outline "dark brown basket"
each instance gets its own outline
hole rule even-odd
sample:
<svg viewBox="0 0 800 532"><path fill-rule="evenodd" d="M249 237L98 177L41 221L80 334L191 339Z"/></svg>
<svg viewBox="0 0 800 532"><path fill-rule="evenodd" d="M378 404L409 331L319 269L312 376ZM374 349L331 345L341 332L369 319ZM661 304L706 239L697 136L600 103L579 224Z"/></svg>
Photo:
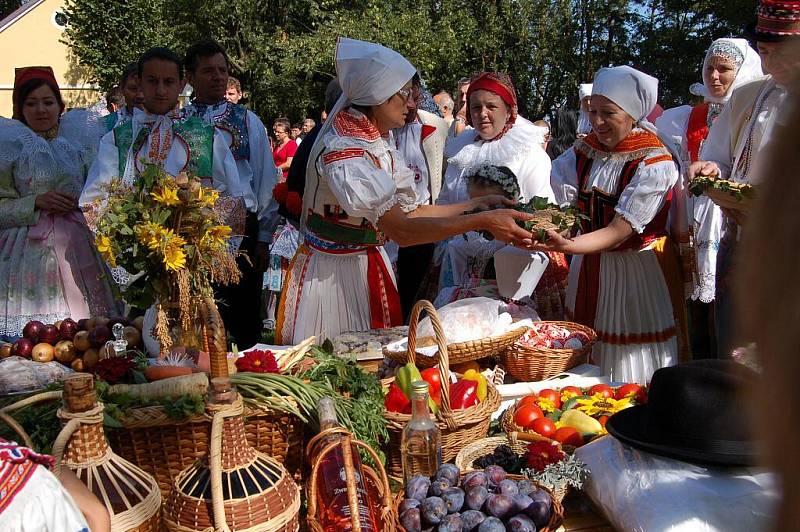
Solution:
<svg viewBox="0 0 800 532"><path fill-rule="evenodd" d="M596 333L590 328L574 322L556 321L543 322L553 324L567 329L571 332L582 332L587 335L590 341L580 349L560 349L537 347L527 347L517 341L502 353L501 360L508 374L518 381L525 382L534 382L546 379L586 362L589 354L597 338Z"/></svg>

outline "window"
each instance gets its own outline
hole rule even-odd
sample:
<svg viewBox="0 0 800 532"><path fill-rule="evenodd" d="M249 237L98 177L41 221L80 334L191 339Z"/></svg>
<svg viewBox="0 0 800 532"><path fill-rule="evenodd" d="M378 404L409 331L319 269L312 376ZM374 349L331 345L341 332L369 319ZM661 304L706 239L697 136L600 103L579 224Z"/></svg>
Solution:
<svg viewBox="0 0 800 532"><path fill-rule="evenodd" d="M68 17L62 10L57 10L52 13L51 21L56 27L62 30L65 29L68 23Z"/></svg>

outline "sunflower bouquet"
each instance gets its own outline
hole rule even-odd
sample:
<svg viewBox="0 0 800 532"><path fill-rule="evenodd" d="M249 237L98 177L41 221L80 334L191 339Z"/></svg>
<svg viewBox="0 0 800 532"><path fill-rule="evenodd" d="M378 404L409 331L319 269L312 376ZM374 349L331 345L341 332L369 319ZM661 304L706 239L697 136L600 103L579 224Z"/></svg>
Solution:
<svg viewBox="0 0 800 532"><path fill-rule="evenodd" d="M163 353L173 344L172 328L175 324L186 336L195 322L197 314L196 302L206 295L212 295L211 283L226 284L239 282L240 274L229 241L232 230L224 221L218 209L219 193L211 187L204 186L199 178L183 173L174 178L155 165L148 165L134 185L127 185L117 178L108 185L107 199L95 215L95 244L100 254L112 268L121 268L133 274L134 281L125 287L125 300L137 309L158 305L154 334L161 343ZM172 323L168 313L177 318L177 324Z"/></svg>

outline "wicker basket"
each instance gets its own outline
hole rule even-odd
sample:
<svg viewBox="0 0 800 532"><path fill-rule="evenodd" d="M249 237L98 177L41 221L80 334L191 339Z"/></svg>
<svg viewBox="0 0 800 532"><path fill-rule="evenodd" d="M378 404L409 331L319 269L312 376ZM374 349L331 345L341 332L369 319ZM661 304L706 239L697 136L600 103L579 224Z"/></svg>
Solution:
<svg viewBox="0 0 800 532"><path fill-rule="evenodd" d="M527 452L527 444L530 442L542 441L549 442L560 447L558 443L537 434L533 434L513 432L505 435L487 438L474 442L462 449L457 456L455 460L455 465L464 473L474 470L473 463L476 459L491 453L498 447L502 445L509 445L514 452L521 455ZM569 487L565 485L557 489L551 486L548 486L560 503L568 492ZM517 475L511 475L512 478L517 478Z"/></svg>
<svg viewBox="0 0 800 532"><path fill-rule="evenodd" d="M179 532L218 530L223 532L234 531L298 531L299 525L300 491L285 469L274 459L254 449L247 444L242 416L244 411L242 400L230 384L226 359L225 330L213 300L209 296L200 307L209 340L209 354L211 365L211 390L206 408L212 419L208 453L178 475L164 505L163 520L167 530Z"/></svg>
<svg viewBox="0 0 800 532"><path fill-rule="evenodd" d="M585 362L597 338L596 333L590 328L577 323L560 321L550 321L545 323L553 324L567 329L571 332L581 332L587 335L591 341L579 349L560 349L537 347L527 347L517 341L507 348L501 355L501 360L507 372L515 379L522 382L536 382L552 377Z"/></svg>
<svg viewBox="0 0 800 532"><path fill-rule="evenodd" d="M362 464L361 470L365 477L367 493L376 494L381 498L381 512L380 516L382 523L381 530L391 532L395 530L397 517L388 478L379 458L373 449L361 441L353 439L351 434L344 428L339 427L325 430L309 441L306 454L307 460L314 463L307 487L307 525L314 532L323 532L324 529L318 519L317 497L319 468L323 462L324 456L334 450L336 446L341 446L343 453L353 452L356 446L364 449L378 467L377 471ZM348 480L348 501L350 508L350 515L360 515L357 498L354 494L357 482L354 477ZM338 442L327 444L320 443L325 437L334 434L342 434L342 439ZM318 452L314 447L318 445L326 445ZM347 467L346 472L353 471ZM357 530L354 525L351 530Z"/></svg>
<svg viewBox="0 0 800 532"><path fill-rule="evenodd" d="M501 399L493 383L489 383L485 400L469 408L454 411L450 405L449 386L443 385L441 391L441 406L436 415L436 421L441 433L442 461L451 461L464 446L487 435L492 413L501 405ZM448 348L445 343L443 330L431 302L422 300L415 305L411 313L408 342L408 356L411 363L415 362L416 330L421 310L427 310L430 315L440 352L439 370L442 383L449 383L449 365ZM391 476L402 478L402 463L400 449L402 432L405 425L412 417L407 414L385 411L389 436L387 454L387 467Z"/></svg>
<svg viewBox="0 0 800 532"><path fill-rule="evenodd" d="M548 493L552 499L551 516L546 526L538 529L538 532L556 532L562 525L564 518L564 509L559 498L555 495L551 489L537 482L532 481L538 488ZM402 490L395 498L395 508L399 507L404 498L404 494ZM398 518L397 530L401 532L406 532L406 529L400 523ZM521 479L524 477L512 475L510 478Z"/></svg>
<svg viewBox="0 0 800 532"><path fill-rule="evenodd" d="M161 495L155 479L134 465L116 455L106 441L103 428L103 406L97 403L93 375L83 373L67 378L64 383L64 407L58 411L58 416L65 422L65 426L53 444L53 454L56 460L55 475L59 478L63 467L70 469L106 507L110 514L112 532L130 531L143 532L160 530L160 517Z"/></svg>

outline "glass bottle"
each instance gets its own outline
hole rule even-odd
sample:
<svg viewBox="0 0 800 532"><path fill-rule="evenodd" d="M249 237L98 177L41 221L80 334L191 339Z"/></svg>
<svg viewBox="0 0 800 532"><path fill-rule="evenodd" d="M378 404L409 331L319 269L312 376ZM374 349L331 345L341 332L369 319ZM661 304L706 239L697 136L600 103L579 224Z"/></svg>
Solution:
<svg viewBox="0 0 800 532"><path fill-rule="evenodd" d="M414 381L411 386L412 390L412 417L403 429L400 448L404 481L406 482L415 475L419 474L431 477L435 475L442 462L441 449L441 436L439 428L429 413L428 400L429 390L427 381Z"/></svg>
<svg viewBox="0 0 800 532"><path fill-rule="evenodd" d="M357 530L351 519L351 511L348 499L347 470L352 471L355 478L359 523L361 532L376 532L381 529L377 501L367 487L361 465L361 461L357 449L352 445L349 453L338 446L322 457L318 475L312 482L317 482L317 504L319 521L325 532L351 531ZM329 397L322 397L317 405L321 431L339 427L333 399ZM316 462L321 451L331 443L341 441L342 435L334 434L323 439L312 449L312 465Z"/></svg>

